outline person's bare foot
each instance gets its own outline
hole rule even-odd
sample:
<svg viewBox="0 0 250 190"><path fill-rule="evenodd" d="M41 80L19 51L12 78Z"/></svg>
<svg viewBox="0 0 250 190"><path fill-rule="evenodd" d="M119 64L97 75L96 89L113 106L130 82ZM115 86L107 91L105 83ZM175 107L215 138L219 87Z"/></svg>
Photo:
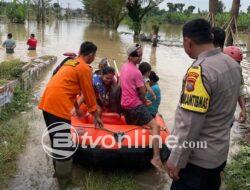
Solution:
<svg viewBox="0 0 250 190"><path fill-rule="evenodd" d="M160 172L165 173L166 172L164 168L163 164L160 158L161 157L156 157L151 160L151 164Z"/></svg>

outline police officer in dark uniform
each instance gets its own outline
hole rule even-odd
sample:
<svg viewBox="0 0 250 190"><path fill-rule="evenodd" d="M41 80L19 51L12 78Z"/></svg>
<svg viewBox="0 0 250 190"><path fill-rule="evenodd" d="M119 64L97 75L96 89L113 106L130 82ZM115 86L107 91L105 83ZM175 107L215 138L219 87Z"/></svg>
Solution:
<svg viewBox="0 0 250 190"><path fill-rule="evenodd" d="M213 42L213 36L209 22L203 19L196 19L185 24L183 28L183 42L186 53L195 60L191 67L188 70L183 82L183 88L179 104L176 112L174 129L172 134L178 138L178 143L173 147L169 158L166 165L169 176L173 179L171 190L219 190L221 183L220 173L224 168L226 164L229 149L230 131L234 119L234 115L240 91L241 77L241 69L238 63L226 55L222 53L220 48L215 48ZM199 147L202 143L204 147Z"/></svg>

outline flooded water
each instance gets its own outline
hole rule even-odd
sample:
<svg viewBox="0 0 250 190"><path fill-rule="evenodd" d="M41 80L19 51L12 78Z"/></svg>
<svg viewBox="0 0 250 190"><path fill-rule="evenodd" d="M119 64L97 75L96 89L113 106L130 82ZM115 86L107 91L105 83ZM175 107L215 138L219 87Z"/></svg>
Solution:
<svg viewBox="0 0 250 190"><path fill-rule="evenodd" d="M70 20L68 21L61 21L39 26L34 22L24 25L0 24L0 42L2 43L5 39L6 33L13 32L13 37L17 42L16 53L12 56L7 56L4 50L0 50L0 61L10 59L19 58L26 60L43 55L53 55L58 56L59 61L63 59L63 53L70 51L77 53L80 45L83 41L93 41L98 47L97 57L93 66L96 67L98 62L105 57L109 58L112 65L112 60L116 60L120 67L126 59L126 49L133 41L132 35L126 35L119 32L131 32L126 25L119 27L118 33L109 31L99 26L93 25L86 20ZM30 126L30 135L25 152L19 157L17 174L11 183L11 189L50 189L55 190L60 189L57 181L53 176L52 160L47 157L42 148L41 143L41 136L42 132L45 128L41 112L35 108L27 115ZM173 47L168 47L160 45L156 48L152 48L150 43L143 43L143 49L144 51L143 60L152 64L154 69L160 77L160 84L162 92L162 102L160 108L160 112L164 117L170 129L172 128L174 114L179 98L181 87L182 79L188 67L191 65L192 61L185 53L183 48ZM157 175L154 171L149 169L145 172L139 173L135 176L137 182L145 189L169 189L168 185L170 181L163 176ZM180 39L181 35L181 27L166 25L160 30L161 39ZM37 52L28 52L27 49L26 41L30 33L35 33L39 42ZM51 70L41 82L37 86L35 94L38 99L51 75ZM84 174L87 170L74 166L73 173L75 176ZM250 51L250 36L242 35L241 38L247 45ZM76 180L75 185L72 189L80 189L81 180ZM145 32L150 31L145 27ZM250 60L249 54L247 59Z"/></svg>

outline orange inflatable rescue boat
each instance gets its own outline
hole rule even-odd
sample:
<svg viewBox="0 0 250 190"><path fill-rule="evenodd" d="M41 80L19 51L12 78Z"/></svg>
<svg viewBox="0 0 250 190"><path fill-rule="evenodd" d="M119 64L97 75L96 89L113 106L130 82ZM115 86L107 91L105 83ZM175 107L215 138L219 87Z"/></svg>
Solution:
<svg viewBox="0 0 250 190"><path fill-rule="evenodd" d="M77 155L81 155L80 159L85 161L96 162L111 161L112 163L115 159L119 161L117 162L131 161L135 163L137 162L141 164L149 162L152 158L152 138L149 127L145 126L128 125L125 120L124 116L120 116L119 114L111 113L102 113L102 120L104 124L104 128L95 128L93 119L93 115L88 114L80 118L76 117L71 117L71 134L77 133L79 138L73 138L73 142L78 145ZM160 115L156 115L156 122L160 125L161 129L160 135L161 155L163 161L167 160L170 153L166 146L167 139L170 133L163 119Z"/></svg>

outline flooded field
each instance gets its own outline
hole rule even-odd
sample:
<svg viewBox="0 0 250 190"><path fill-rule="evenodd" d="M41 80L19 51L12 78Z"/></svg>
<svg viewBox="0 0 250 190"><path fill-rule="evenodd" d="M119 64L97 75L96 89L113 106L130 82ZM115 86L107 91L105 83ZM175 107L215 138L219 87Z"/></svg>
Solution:
<svg viewBox="0 0 250 190"><path fill-rule="evenodd" d="M130 32L127 26L122 26L118 29L118 33L107 30L99 26L93 25L86 20L70 20L68 21L55 22L43 26L39 26L34 22L24 25L0 24L0 43L2 43L7 33L12 31L14 39L17 41L16 53L12 56L7 56L3 50L0 50L0 62L9 59L20 58L23 60L28 60L34 57L45 55L53 55L58 56L58 63L64 58L62 54L69 51L78 52L80 44L84 41L93 41L98 47L97 57L92 67L96 67L101 58L108 57L112 65L112 60L116 60L120 67L126 59L126 50L129 44L133 43L133 39L131 35L120 34L119 32ZM32 189L50 189L52 190L63 189L57 179L53 177L54 173L53 169L52 160L44 153L41 143L41 137L45 127L42 114L35 106L25 117L29 123L30 127L30 132L26 149L22 155L18 158L18 171L11 182L11 189L21 190ZM160 85L162 92L162 102L160 108L160 112L164 117L170 129L172 128L174 114L179 98L181 87L182 79L188 67L191 65L192 61L185 53L183 48L173 47L168 47L160 45L156 48L152 48L150 43L143 43L143 49L144 51L143 60L152 64L154 70L160 75ZM158 175L153 169L149 169L139 172L131 172L131 175L142 189L161 189L168 190L170 181L166 176ZM96 175L95 172L78 165L74 165L73 172L73 182L68 189L84 189L83 184L87 176ZM181 26L167 26L161 28L160 34L163 39L180 39L181 35ZM26 41L30 33L35 33L39 42L37 52L27 52ZM38 83L34 93L36 100L39 100L40 95L51 76L52 70L45 74L44 79ZM241 40L248 44L248 48L250 51L250 36L242 35ZM113 180L108 178L109 174L105 174L107 184ZM248 54L246 60L250 61L250 55ZM122 170L120 176L124 176L123 172ZM130 173L125 171L127 177ZM97 175L103 175L102 173Z"/></svg>

